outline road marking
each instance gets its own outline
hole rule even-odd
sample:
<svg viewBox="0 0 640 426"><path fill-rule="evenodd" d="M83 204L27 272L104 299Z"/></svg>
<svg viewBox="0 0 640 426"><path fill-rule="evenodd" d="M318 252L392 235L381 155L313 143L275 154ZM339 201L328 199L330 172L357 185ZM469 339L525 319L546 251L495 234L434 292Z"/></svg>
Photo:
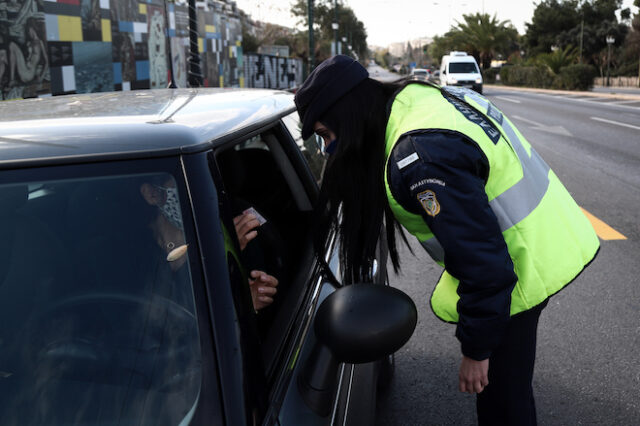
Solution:
<svg viewBox="0 0 640 426"><path fill-rule="evenodd" d="M588 218L597 234L602 240L626 240L627 238L622 234L612 228L604 222L593 215L583 208L581 208L586 217Z"/></svg>
<svg viewBox="0 0 640 426"><path fill-rule="evenodd" d="M637 126L629 124L619 122L605 119L597 117L591 117L592 120L603 122L616 125L630 128L640 130L640 126Z"/></svg>
<svg viewBox="0 0 640 426"><path fill-rule="evenodd" d="M562 126L559 125L555 126L547 125L543 124L514 115L513 118L517 120L522 121L531 125L533 129L555 134L562 136L572 137L573 135Z"/></svg>
<svg viewBox="0 0 640 426"><path fill-rule="evenodd" d="M612 103L617 104L637 103L640 103L640 100L638 99L633 99L631 100L625 100L612 102Z"/></svg>
<svg viewBox="0 0 640 426"><path fill-rule="evenodd" d="M535 126L538 127L543 127L543 124L532 121L521 117L516 115L514 115L513 118Z"/></svg>
<svg viewBox="0 0 640 426"><path fill-rule="evenodd" d="M595 102L591 100L594 97L584 97L580 98L572 97L572 95L560 95L540 93L533 93L534 95L544 97L550 97L569 101L582 102L594 105L604 105L611 106L619 108L624 108L633 110L637 111L640 107L621 104L614 102L609 102L603 103L599 102Z"/></svg>
<svg viewBox="0 0 640 426"><path fill-rule="evenodd" d="M493 96L497 99L500 99L506 101L516 103L521 103L521 101L505 97L501 96Z"/></svg>

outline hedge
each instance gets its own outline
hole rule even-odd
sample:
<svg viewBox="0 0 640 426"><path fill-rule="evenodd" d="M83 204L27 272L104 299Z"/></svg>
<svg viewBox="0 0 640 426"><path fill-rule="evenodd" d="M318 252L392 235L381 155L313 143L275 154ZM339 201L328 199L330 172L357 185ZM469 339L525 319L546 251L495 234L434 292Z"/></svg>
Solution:
<svg viewBox="0 0 640 426"><path fill-rule="evenodd" d="M496 75L499 73L500 69L498 68L490 68L483 71L483 79L485 84L492 84L496 83Z"/></svg>
<svg viewBox="0 0 640 426"><path fill-rule="evenodd" d="M500 73L501 84L527 87L548 88L553 87L554 81L554 75L547 67L539 66L507 66L501 68Z"/></svg>
<svg viewBox="0 0 640 426"><path fill-rule="evenodd" d="M569 90L576 90L585 91L590 89L593 85L597 72L593 66L584 64L574 64L561 68L560 71L556 77L554 84L554 88Z"/></svg>
<svg viewBox="0 0 640 426"><path fill-rule="evenodd" d="M558 74L554 74L548 67L542 66L503 66L500 70L500 79L502 84L516 86L542 88L548 88L568 90L589 90L593 85L594 79L597 73L594 67L590 65L580 64L575 64L561 68Z"/></svg>

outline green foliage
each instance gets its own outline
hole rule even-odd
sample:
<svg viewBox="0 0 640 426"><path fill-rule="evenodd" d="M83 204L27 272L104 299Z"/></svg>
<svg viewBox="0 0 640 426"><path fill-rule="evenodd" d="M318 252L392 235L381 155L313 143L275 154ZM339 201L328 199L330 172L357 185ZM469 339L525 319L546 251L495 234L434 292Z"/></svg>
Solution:
<svg viewBox="0 0 640 426"><path fill-rule="evenodd" d="M585 91L590 89L593 85L594 79L597 74L596 70L593 66L584 64L574 64L572 65L566 66L560 69L554 81L554 88L566 90L576 90Z"/></svg>
<svg viewBox="0 0 640 426"><path fill-rule="evenodd" d="M488 69L487 69L482 72L483 76L484 83L487 84L495 84L496 82L496 77L500 71L500 68L490 68Z"/></svg>
<svg viewBox="0 0 640 426"><path fill-rule="evenodd" d="M543 53L534 58L539 65L547 66L554 74L558 74L561 68L576 63L578 58L578 50L570 45L563 49L557 49L550 53Z"/></svg>
<svg viewBox="0 0 640 426"><path fill-rule="evenodd" d="M439 60L445 54L453 50L466 51L477 58L482 68L489 68L492 59L500 55L507 57L513 50L517 50L518 34L516 30L509 21L499 21L495 15L492 17L487 14L476 13L463 16L465 22L459 23L442 37L435 37L429 48L429 53L434 60Z"/></svg>
<svg viewBox="0 0 640 426"><path fill-rule="evenodd" d="M315 0L313 12L314 30L314 36L316 47L315 57L317 63L329 57L331 43L335 38L331 23L334 23L335 17L334 0ZM368 50L367 41L367 34L363 23L358 19L353 11L350 7L345 5L343 1L338 1L338 21L339 27L338 38L347 37L349 41L347 44L351 44L353 51L361 58L367 57ZM308 28L308 4L307 0L297 0L293 3L291 13L298 18L298 23L304 25L304 28ZM330 46L328 51L323 47ZM343 53L346 53L343 48Z"/></svg>
<svg viewBox="0 0 640 426"><path fill-rule="evenodd" d="M554 76L550 70L545 66L507 66L500 69L500 79L503 84L508 85L528 87L547 88L551 88L554 83Z"/></svg>
<svg viewBox="0 0 640 426"><path fill-rule="evenodd" d="M618 22L615 12L621 8L622 0L544 0L536 6L531 23L527 23L525 42L527 54L531 57L550 52L553 45L563 49L570 45L578 46L578 55L584 61L595 63L594 56L598 55L606 46L606 35L613 35L616 40L616 45L623 43L628 31L628 25ZM622 17L627 16L627 12L621 11Z"/></svg>

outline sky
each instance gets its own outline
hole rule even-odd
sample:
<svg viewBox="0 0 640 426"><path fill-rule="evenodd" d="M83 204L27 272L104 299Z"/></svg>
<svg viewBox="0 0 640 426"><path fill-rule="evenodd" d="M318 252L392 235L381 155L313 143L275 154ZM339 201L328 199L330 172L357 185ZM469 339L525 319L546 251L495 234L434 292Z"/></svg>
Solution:
<svg viewBox="0 0 640 426"><path fill-rule="evenodd" d="M509 20L522 35L526 30L525 23L531 21L536 2L530 0L343 0L345 4L353 9L359 20L363 22L367 31L369 45L385 47L392 43L444 34L457 21L463 21L462 15L478 12L484 12L496 16L499 21ZM257 20L295 27L297 20L290 15L292 0L236 0L237 6ZM629 7L634 11L638 10L633 6L633 0L623 0L623 8Z"/></svg>

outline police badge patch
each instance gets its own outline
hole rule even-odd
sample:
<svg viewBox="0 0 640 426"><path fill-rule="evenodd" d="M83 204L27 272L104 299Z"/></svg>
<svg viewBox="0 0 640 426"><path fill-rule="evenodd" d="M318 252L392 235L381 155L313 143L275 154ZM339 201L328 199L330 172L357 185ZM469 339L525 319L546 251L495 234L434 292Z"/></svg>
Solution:
<svg viewBox="0 0 640 426"><path fill-rule="evenodd" d="M417 195L417 197L422 206L428 215L435 217L440 211L440 206L437 200L435 193L431 190L427 190L422 192Z"/></svg>

